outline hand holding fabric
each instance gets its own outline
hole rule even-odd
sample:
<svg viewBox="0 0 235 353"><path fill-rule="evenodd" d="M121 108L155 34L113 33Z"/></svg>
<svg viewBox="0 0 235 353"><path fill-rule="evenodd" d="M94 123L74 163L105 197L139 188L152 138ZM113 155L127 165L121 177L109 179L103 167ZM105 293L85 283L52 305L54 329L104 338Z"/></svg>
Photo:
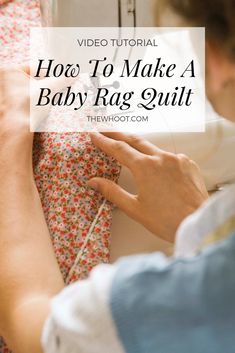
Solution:
<svg viewBox="0 0 235 353"><path fill-rule="evenodd" d="M90 180L89 185L95 189L100 191L106 198L115 204L129 216L143 225L154 234L168 241L173 242L175 237L176 231L183 219L195 211L208 198L208 194L198 166L186 156L181 154L177 155L163 151L152 144L137 136L127 135L120 133L106 133L104 134L92 133L91 138L94 144L109 155L114 157L123 165L130 169L136 182L138 190L138 195L132 195L111 181L100 178L94 178Z"/></svg>

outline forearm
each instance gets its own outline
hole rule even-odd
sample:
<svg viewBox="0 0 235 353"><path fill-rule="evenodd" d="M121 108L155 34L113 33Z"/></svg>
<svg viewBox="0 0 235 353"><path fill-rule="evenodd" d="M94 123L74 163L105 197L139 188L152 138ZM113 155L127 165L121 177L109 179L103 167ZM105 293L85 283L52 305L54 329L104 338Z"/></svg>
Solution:
<svg viewBox="0 0 235 353"><path fill-rule="evenodd" d="M1 319L0 328L14 352L33 353L40 352L40 340L41 330L49 309L49 299L63 288L63 282L53 251L39 196L33 179L32 164L29 158L32 154L27 150L30 146L25 146L24 141L18 137L8 140L2 137L0 151L0 301Z"/></svg>

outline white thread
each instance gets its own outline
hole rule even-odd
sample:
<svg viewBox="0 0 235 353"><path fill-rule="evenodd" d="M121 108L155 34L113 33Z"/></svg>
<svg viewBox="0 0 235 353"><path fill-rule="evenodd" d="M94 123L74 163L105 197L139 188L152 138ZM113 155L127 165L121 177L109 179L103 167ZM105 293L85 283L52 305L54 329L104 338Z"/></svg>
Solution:
<svg viewBox="0 0 235 353"><path fill-rule="evenodd" d="M81 256L88 242L96 224L103 210L105 205L106 205L106 201L105 199L100 207L98 212L92 224L84 241L83 245L78 253L73 265L69 272L69 273L66 280L66 283L67 285L70 278L75 270L76 266L77 266Z"/></svg>

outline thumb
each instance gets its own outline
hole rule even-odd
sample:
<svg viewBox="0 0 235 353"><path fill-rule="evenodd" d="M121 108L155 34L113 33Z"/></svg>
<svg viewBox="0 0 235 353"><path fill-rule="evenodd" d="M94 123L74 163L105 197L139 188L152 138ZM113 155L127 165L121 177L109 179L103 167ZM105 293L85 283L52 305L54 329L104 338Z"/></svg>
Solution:
<svg viewBox="0 0 235 353"><path fill-rule="evenodd" d="M97 177L92 179L88 182L88 186L100 192L104 197L105 198L114 204L119 208L125 213L131 217L134 217L135 214L137 201L135 196L127 192L114 182L110 180L103 178L99 178Z"/></svg>
<svg viewBox="0 0 235 353"><path fill-rule="evenodd" d="M35 132L40 132L40 125L43 121L45 122L49 115L50 111L52 107L52 103L41 106L38 105L38 100L40 95L41 89L46 88L50 90L50 95L52 96L57 93L62 91L66 87L71 85L78 81L78 78L66 78L63 76L56 78L54 77L36 80L34 77L30 77L31 104L31 130ZM47 127L48 127L50 131L50 126L51 121L49 119ZM53 121L52 126L53 128Z"/></svg>

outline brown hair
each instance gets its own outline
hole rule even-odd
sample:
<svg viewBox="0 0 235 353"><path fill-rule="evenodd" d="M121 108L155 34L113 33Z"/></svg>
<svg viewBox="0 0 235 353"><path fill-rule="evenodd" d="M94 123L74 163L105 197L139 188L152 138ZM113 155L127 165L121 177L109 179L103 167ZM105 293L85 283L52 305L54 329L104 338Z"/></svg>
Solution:
<svg viewBox="0 0 235 353"><path fill-rule="evenodd" d="M206 27L206 35L208 40L211 41L220 47L231 59L235 60L235 0L156 0L160 2L160 6L171 8L174 12L184 18L190 25L197 26Z"/></svg>

